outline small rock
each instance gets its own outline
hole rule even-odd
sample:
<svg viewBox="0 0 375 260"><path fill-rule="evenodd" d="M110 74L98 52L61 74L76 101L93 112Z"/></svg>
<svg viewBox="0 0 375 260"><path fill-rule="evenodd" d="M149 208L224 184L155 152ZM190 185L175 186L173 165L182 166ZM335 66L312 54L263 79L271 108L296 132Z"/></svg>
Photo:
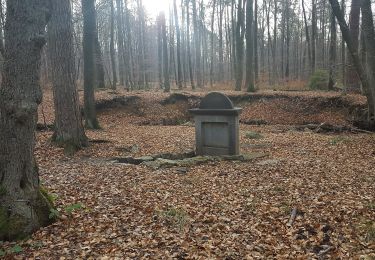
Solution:
<svg viewBox="0 0 375 260"><path fill-rule="evenodd" d="M184 167L179 167L181 168L176 168L177 173L180 174L186 174L188 172L188 168Z"/></svg>
<svg viewBox="0 0 375 260"><path fill-rule="evenodd" d="M264 160L257 163L257 165L266 166L273 166L278 165L281 161L282 160L274 159L270 159L268 160Z"/></svg>

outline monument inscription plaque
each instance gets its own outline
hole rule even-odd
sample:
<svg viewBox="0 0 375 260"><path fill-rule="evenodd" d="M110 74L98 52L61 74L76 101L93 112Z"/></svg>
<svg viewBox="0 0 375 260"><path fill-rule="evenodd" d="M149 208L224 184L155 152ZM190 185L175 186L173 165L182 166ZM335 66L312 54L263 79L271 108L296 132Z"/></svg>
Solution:
<svg viewBox="0 0 375 260"><path fill-rule="evenodd" d="M194 115L196 134L196 155L211 155L215 156L220 155L239 155L239 116L242 110L241 108L236 108L227 96L218 92L211 92L202 99L199 108L188 110Z"/></svg>

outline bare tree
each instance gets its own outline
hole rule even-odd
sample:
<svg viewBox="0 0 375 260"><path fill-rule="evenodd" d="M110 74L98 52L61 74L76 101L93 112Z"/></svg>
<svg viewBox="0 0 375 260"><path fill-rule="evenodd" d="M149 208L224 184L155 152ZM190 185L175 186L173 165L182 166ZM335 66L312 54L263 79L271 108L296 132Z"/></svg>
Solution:
<svg viewBox="0 0 375 260"><path fill-rule="evenodd" d="M75 79L75 75L73 37L71 6L69 0L52 0L51 17L48 26L48 51L51 68L51 76L54 96L55 116L55 125L53 141L65 148L66 153L71 153L87 145L87 138L84 132L79 104L79 99Z"/></svg>
<svg viewBox="0 0 375 260"><path fill-rule="evenodd" d="M84 101L85 123L86 127L93 129L97 129L100 128L99 123L97 119L96 112L94 91L95 77L95 48L97 31L96 28L96 19L95 0L82 0L83 24L83 43L84 65Z"/></svg>
<svg viewBox="0 0 375 260"><path fill-rule="evenodd" d="M2 72L3 80L0 89L0 186L0 240L10 240L24 238L40 227L48 225L52 221L49 217L51 205L40 190L38 168L34 156L35 137L34 133L37 122L37 109L42 100L42 93L39 83L39 77L41 61L41 51L46 41L45 36L45 29L50 12L50 1L44 0L6 0L7 14L5 29L4 68Z"/></svg>

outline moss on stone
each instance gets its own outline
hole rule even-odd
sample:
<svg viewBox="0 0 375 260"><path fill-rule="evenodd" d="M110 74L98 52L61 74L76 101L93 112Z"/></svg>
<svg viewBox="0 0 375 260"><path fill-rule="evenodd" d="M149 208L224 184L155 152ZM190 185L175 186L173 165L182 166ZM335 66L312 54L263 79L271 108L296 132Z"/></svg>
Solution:
<svg viewBox="0 0 375 260"><path fill-rule="evenodd" d="M7 192L6 188L2 185L0 185L0 197L6 195L7 193Z"/></svg>
<svg viewBox="0 0 375 260"><path fill-rule="evenodd" d="M53 207L55 199L53 195L49 193L47 189L45 187L41 186L40 185L40 189L39 189L41 194L49 203L52 207Z"/></svg>

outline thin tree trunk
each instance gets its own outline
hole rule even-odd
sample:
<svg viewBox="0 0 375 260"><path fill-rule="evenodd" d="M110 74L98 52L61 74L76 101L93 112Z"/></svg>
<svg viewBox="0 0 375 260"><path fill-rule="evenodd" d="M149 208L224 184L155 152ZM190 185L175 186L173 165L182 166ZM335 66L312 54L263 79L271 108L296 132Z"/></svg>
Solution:
<svg viewBox="0 0 375 260"><path fill-rule="evenodd" d="M124 38L123 19L122 4L122 0L116 0L117 14L117 41L118 55L119 71L120 85L124 86L125 84L125 74L124 53Z"/></svg>
<svg viewBox="0 0 375 260"><path fill-rule="evenodd" d="M193 15L193 19L194 37L195 57L195 64L196 62L195 68L197 80L197 87L202 89L203 85L202 73L201 60L201 45L199 37L200 32L199 27L197 14L197 10L196 1L198 0L190 0L192 1Z"/></svg>
<svg viewBox="0 0 375 260"><path fill-rule="evenodd" d="M54 98L55 116L55 123L54 134L52 138L58 145L64 147L66 153L70 154L87 145L87 138L84 132L79 104L79 99L75 79L74 51L73 42L73 31L71 6L69 0L52 0L51 17L48 26L48 51L51 70L51 75Z"/></svg>
<svg viewBox="0 0 375 260"><path fill-rule="evenodd" d="M335 74L336 54L336 39L337 35L336 30L336 20L334 15L332 11L331 13L331 18L330 16L331 22L331 38L330 45L329 64L329 79L328 88L329 90L333 90L335 83Z"/></svg>
<svg viewBox="0 0 375 260"><path fill-rule="evenodd" d="M244 32L244 19L243 4L243 0L238 0L237 20L236 33L236 79L235 90L237 91L241 91L242 87L243 77L243 48L244 42L243 44Z"/></svg>
<svg viewBox="0 0 375 260"><path fill-rule="evenodd" d="M246 76L245 85L248 92L255 92L254 79L253 55L254 42L253 33L252 35L253 27L253 1L251 0L247 0L246 5Z"/></svg>
<svg viewBox="0 0 375 260"><path fill-rule="evenodd" d="M52 205L48 201L44 195L40 192L38 168L34 157L35 137L35 132L37 121L37 114L38 106L42 100L42 93L39 82L40 78L41 53L45 42L45 29L50 12L50 2L46 0L6 0L7 15L5 29L4 68L2 72L3 80L0 89L0 183L0 240L12 240L24 238L41 227L51 223L49 216Z"/></svg>
<svg viewBox="0 0 375 260"><path fill-rule="evenodd" d="M187 54L188 58L189 74L190 78L191 86L194 91L195 88L193 72L191 56L191 52L190 35L190 14L189 5L189 1L190 0L186 1L186 7L187 11L186 15L187 23Z"/></svg>
<svg viewBox="0 0 375 260"><path fill-rule="evenodd" d="M255 9L254 14L254 37L253 35L254 41L254 46L253 50L254 56L254 78L255 82L258 82L259 78L259 68L258 49L258 1L256 0L254 2Z"/></svg>
<svg viewBox="0 0 375 260"><path fill-rule="evenodd" d="M112 88L114 90L116 89L117 81L116 63L115 54L114 34L114 24L115 20L114 5L114 0L110 0L111 13L110 22L111 23L110 27L110 55L111 61L112 77L113 81Z"/></svg>
<svg viewBox="0 0 375 260"><path fill-rule="evenodd" d="M174 14L175 20L177 47L177 84L179 89L182 89L183 85L182 84L183 79L182 81L183 75L182 77L181 58L181 36L179 24L179 20L178 16L176 0L174 0Z"/></svg>
<svg viewBox="0 0 375 260"><path fill-rule="evenodd" d="M214 31L214 27L216 6L216 0L213 0L213 6L211 20L211 28L210 43L211 51L210 76L210 83L211 87L213 86L214 76L214 55L215 51L214 50L214 35L215 35Z"/></svg>
<svg viewBox="0 0 375 260"><path fill-rule="evenodd" d="M163 12L161 15L161 26L162 40L163 52L163 56L164 76L164 91L166 92L170 92L169 70L168 57L168 45L166 27L165 15Z"/></svg>

